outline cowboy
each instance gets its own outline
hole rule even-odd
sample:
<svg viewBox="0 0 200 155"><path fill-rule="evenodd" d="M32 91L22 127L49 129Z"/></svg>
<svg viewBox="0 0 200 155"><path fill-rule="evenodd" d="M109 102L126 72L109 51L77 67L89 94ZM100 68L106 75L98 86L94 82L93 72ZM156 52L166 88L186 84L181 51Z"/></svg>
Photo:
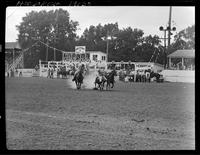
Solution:
<svg viewBox="0 0 200 155"><path fill-rule="evenodd" d="M78 69L75 73L73 78L72 81L75 81L75 77L76 77L78 73L82 73L82 75L85 69L85 67L83 63L82 65L80 65Z"/></svg>
<svg viewBox="0 0 200 155"><path fill-rule="evenodd" d="M147 70L145 70L146 79L149 83L150 81L150 74L151 70L149 69Z"/></svg>
<svg viewBox="0 0 200 155"><path fill-rule="evenodd" d="M50 78L50 66L48 69L48 73L47 71L48 75L47 73L47 78Z"/></svg>
<svg viewBox="0 0 200 155"><path fill-rule="evenodd" d="M106 77L106 72L105 71L101 71L99 68L97 78L103 78L101 79L106 81L107 80Z"/></svg>

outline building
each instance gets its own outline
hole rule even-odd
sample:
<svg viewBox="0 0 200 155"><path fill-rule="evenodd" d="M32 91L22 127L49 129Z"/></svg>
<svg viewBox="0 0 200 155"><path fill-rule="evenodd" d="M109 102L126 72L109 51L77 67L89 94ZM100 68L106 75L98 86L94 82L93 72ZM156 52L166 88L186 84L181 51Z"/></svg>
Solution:
<svg viewBox="0 0 200 155"><path fill-rule="evenodd" d="M183 49L185 50L178 50L174 52L167 56L168 58L169 65L169 69L187 70L194 70L195 68L195 50L187 50Z"/></svg>
<svg viewBox="0 0 200 155"><path fill-rule="evenodd" d="M23 57L22 50L18 42L6 42L5 47L5 62L6 70L17 68L23 68Z"/></svg>
<svg viewBox="0 0 200 155"><path fill-rule="evenodd" d="M62 60L65 61L81 61L81 60L85 61L96 62L106 62L107 60L107 58L106 53L104 53L100 51L85 51L84 53L68 52L62 52Z"/></svg>
<svg viewBox="0 0 200 155"><path fill-rule="evenodd" d="M5 47L5 51L6 53L11 52L12 52L15 51L13 52L21 51L21 48L18 42L6 42Z"/></svg>

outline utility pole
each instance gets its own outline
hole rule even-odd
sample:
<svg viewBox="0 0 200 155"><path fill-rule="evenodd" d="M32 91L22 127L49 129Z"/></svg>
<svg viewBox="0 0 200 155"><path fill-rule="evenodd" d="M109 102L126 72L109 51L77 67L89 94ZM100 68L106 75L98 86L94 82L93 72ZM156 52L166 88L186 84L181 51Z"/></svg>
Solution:
<svg viewBox="0 0 200 155"><path fill-rule="evenodd" d="M22 51L22 56L23 54L22 59L22 68L24 68L24 51Z"/></svg>
<svg viewBox="0 0 200 155"><path fill-rule="evenodd" d="M172 31L176 31L176 27L171 28L171 20L172 6L170 6L169 15L169 22L167 28L165 28L162 26L159 27L160 31L164 31L164 38L160 38L163 39L164 39L164 55L165 59L164 64L164 68L168 67L167 66L167 54L166 49L167 51L166 44L166 40L167 38L168 40L168 47L167 45L169 51L170 42L171 32ZM166 38L166 31L168 31L168 37Z"/></svg>
<svg viewBox="0 0 200 155"><path fill-rule="evenodd" d="M54 61L56 61L56 52L55 51L56 41L57 37L56 39L56 34L58 31L58 23L57 25L58 19L58 10L56 13L55 24L56 22L55 26L55 30L54 43Z"/></svg>
<svg viewBox="0 0 200 155"><path fill-rule="evenodd" d="M15 51L14 46L13 48L13 66L14 64Z"/></svg>
<svg viewBox="0 0 200 155"><path fill-rule="evenodd" d="M106 50L107 58L107 63L108 61L108 53L109 41L108 36L106 40L107 42L107 46Z"/></svg>
<svg viewBox="0 0 200 155"><path fill-rule="evenodd" d="M169 21L168 26L169 24L168 29L168 49L170 45L170 41L171 37L170 38L171 34L171 18L172 10L172 6L170 6L169 15Z"/></svg>
<svg viewBox="0 0 200 155"><path fill-rule="evenodd" d="M46 61L48 61L48 36L47 38L47 43L46 56Z"/></svg>
<svg viewBox="0 0 200 155"><path fill-rule="evenodd" d="M55 48L54 49L54 61L56 61L56 57Z"/></svg>

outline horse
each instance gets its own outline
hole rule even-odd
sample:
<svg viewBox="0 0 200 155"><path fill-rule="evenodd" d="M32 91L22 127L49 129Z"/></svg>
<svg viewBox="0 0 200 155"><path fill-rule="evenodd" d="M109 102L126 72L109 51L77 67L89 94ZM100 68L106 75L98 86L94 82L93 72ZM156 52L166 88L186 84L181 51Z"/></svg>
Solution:
<svg viewBox="0 0 200 155"><path fill-rule="evenodd" d="M105 76L107 80L106 79L107 85L106 84L106 89L107 91L109 86L109 89L114 87L115 79L114 81L114 76L117 76L117 74L116 70L113 70ZM112 85L110 88L111 83Z"/></svg>
<svg viewBox="0 0 200 155"><path fill-rule="evenodd" d="M80 89L81 87L82 82L83 84L83 74L80 70L74 77L72 81L75 81L77 89Z"/></svg>
<svg viewBox="0 0 200 155"><path fill-rule="evenodd" d="M156 73L152 71L151 73L150 71L150 79L155 77L157 82L159 81L161 75L158 73Z"/></svg>
<svg viewBox="0 0 200 155"><path fill-rule="evenodd" d="M108 81L104 78L102 77L104 76L99 76L101 77L96 77L94 84L95 84L95 89L96 89L100 88L98 89L103 90L105 82ZM96 84L98 84L98 88L96 88Z"/></svg>

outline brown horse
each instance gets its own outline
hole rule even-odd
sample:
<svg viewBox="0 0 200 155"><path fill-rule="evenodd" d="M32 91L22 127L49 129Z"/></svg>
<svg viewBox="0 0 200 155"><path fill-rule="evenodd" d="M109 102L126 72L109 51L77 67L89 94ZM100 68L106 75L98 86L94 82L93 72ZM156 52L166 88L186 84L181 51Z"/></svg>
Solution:
<svg viewBox="0 0 200 155"><path fill-rule="evenodd" d="M108 87L109 89L114 87L114 83L115 83L114 77L118 75L117 74L116 70L113 70L105 76L107 80L106 79L107 85L106 86L106 90L108 90ZM112 87L111 85L112 83Z"/></svg>
<svg viewBox="0 0 200 155"><path fill-rule="evenodd" d="M81 85L83 82L83 74L80 70L74 77L72 81L75 81L77 89L81 89Z"/></svg>

